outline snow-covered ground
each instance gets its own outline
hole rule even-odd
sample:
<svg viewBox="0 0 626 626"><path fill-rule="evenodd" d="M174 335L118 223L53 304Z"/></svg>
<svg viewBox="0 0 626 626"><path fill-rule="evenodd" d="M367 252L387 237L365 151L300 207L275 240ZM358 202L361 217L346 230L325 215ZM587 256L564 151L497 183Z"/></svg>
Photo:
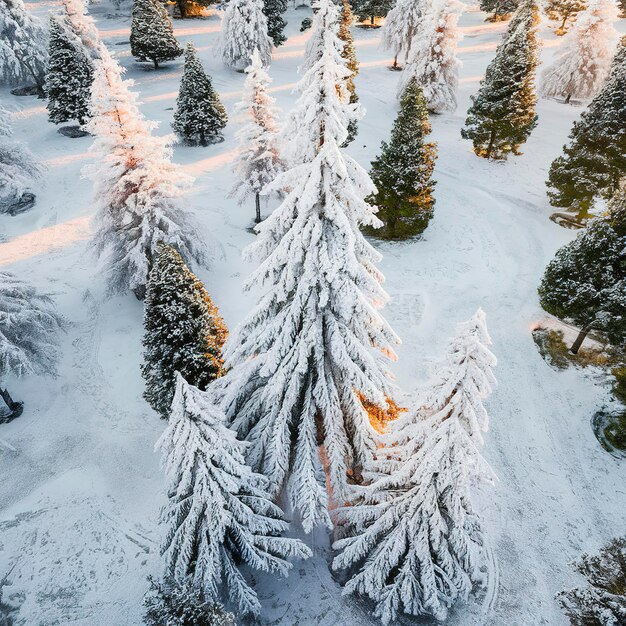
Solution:
<svg viewBox="0 0 626 626"><path fill-rule="evenodd" d="M567 622L553 598L556 592L576 581L568 561L626 530L626 465L605 452L593 436L590 420L597 407L608 400L606 391L577 371L554 372L540 357L530 336L534 324L545 316L537 304L536 287L546 262L574 234L550 222L544 183L551 160L560 152L572 122L583 109L543 100L538 104L539 124L520 155L502 164L477 159L459 133L467 106L507 24L483 23L484 16L471 6L459 21L464 35L459 51L463 64L457 113L433 118L433 138L439 142L435 217L421 241L379 244L391 302L384 312L403 340L395 370L400 387L409 391L425 380L432 360L440 356L456 322L469 317L479 305L486 310L498 360L499 388L488 402L492 425L484 451L501 481L480 495L494 549L494 584L482 605L462 608L447 622L454 626L564 626ZM0 265L54 294L68 323L58 377L9 381L15 398L27 402L23 416L0 429L0 463L0 579L11 569L3 600L21 604L16 623L31 626L64 624L114 626L140 624L147 575L160 571L158 513L164 500L162 475L152 448L164 425L143 400L140 374L142 307L131 295L106 299L103 278L89 248L89 219L92 213L91 183L81 178L80 170L89 160L90 138L68 139L48 122L43 101L13 97L5 89L0 98L14 113L15 133L46 163L48 170L34 210L14 218L2 216L0 227ZM253 206L239 207L226 197L231 185L230 165L236 152L236 120L230 120L223 143L205 148L176 147L173 158L197 179L188 200L215 255L212 269L196 268L231 328L241 320L256 298L240 290L248 271L239 254L249 240ZM257 580L264 608L261 623L284 626L309 624L352 626L374 623L364 607L340 596L340 588L328 573L329 541L324 532L305 538L315 550L316 558L296 565L288 581ZM389 132L396 110L395 89L399 74L388 71L389 55L379 48L379 31L353 29L362 69L356 85L367 114L349 151L366 167ZM134 80L147 118L161 121L159 132L168 134L183 60L156 71L135 63L129 53L129 17L109 17L96 5L95 14L103 38ZM241 93L244 75L224 70L214 49L221 22L216 18L175 22L179 41L193 41L230 113ZM271 71L274 95L285 113L294 103L293 87L308 34L297 31L309 8L289 9L288 42L275 52ZM544 24L541 29L542 59L547 62L560 42ZM28 6L42 16L55 9L57 1L35 0Z"/></svg>

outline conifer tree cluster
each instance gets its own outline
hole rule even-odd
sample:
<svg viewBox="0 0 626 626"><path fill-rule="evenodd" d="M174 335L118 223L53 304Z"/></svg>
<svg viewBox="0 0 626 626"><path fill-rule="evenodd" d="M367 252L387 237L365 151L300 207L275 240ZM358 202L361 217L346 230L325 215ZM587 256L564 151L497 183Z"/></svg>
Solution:
<svg viewBox="0 0 626 626"><path fill-rule="evenodd" d="M419 234L424 231L432 215L434 203L433 190L435 183L432 179L436 156L436 144L426 141L431 129L422 90L416 80L412 80L406 88L400 103L400 109L392 130L390 143L382 142L380 156L373 162L370 174L378 192L371 197L372 203L379 208L377 216L384 224L381 228L369 227L365 229L368 234L387 239L401 239Z"/></svg>
<svg viewBox="0 0 626 626"><path fill-rule="evenodd" d="M287 0L264 0L263 5L263 12L267 19L267 28L268 34L274 46L277 47L283 44L287 39L284 33L284 28L288 23L282 18L287 8Z"/></svg>
<svg viewBox="0 0 626 626"><path fill-rule="evenodd" d="M584 216L597 198L610 198L619 187L620 180L626 170L626 108L623 103L626 90L626 36L622 36L620 43L605 84L573 126L568 145L564 147L564 154L555 159L550 168L548 182L548 195L553 206L567 208Z"/></svg>
<svg viewBox="0 0 626 626"><path fill-rule="evenodd" d="M151 60L154 65L154 69L158 69L160 63L178 58L183 52L174 35L172 25L165 9L159 0L134 0L130 36L131 54L139 61Z"/></svg>
<svg viewBox="0 0 626 626"><path fill-rule="evenodd" d="M172 126L177 135L184 141L192 145L198 144L203 146L221 139L221 132L226 125L228 120L226 110L212 84L211 78L207 75L198 57L192 43L188 43L185 52L185 63Z"/></svg>
<svg viewBox="0 0 626 626"><path fill-rule="evenodd" d="M555 33L562 36L567 30L567 23L576 19L578 13L586 8L587 4L586 0L546 0L543 6L544 10L550 19L555 20L559 20L560 24Z"/></svg>
<svg viewBox="0 0 626 626"><path fill-rule="evenodd" d="M221 375L223 369L222 348L227 336L226 327L209 295L201 282L188 268L177 251L163 243L158 243L154 264L149 277L145 302L144 327L144 362L142 366L142 375L146 382L144 397L148 402L163 418L167 418L173 398L176 372L180 373L188 383L204 391L210 382Z"/></svg>
<svg viewBox="0 0 626 626"><path fill-rule="evenodd" d="M515 11L520 4L520 0L480 0L480 9L487 13L491 13L491 16L486 19L489 21L495 22L507 19L509 15Z"/></svg>
<svg viewBox="0 0 626 626"><path fill-rule="evenodd" d="M475 153L481 157L499 159L505 158L509 153L518 154L520 146L525 142L537 123L535 108L537 98L534 87L535 70L538 62L536 32L538 13L534 0L523 0L512 19L502 42L497 49L495 58L489 65L477 95L473 98L462 133L463 138L472 140Z"/></svg>

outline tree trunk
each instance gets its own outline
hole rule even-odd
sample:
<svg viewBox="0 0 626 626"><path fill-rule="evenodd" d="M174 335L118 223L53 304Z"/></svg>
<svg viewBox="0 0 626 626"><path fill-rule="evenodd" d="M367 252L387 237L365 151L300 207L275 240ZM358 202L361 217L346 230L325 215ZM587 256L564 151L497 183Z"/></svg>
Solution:
<svg viewBox="0 0 626 626"><path fill-rule="evenodd" d="M573 354L577 354L584 341L591 329L590 325L584 327L580 330L579 334L569 350Z"/></svg>
<svg viewBox="0 0 626 626"><path fill-rule="evenodd" d="M570 101L571 97L571 93L569 93L566 98L564 102L566 104L568 104Z"/></svg>
<svg viewBox="0 0 626 626"><path fill-rule="evenodd" d="M394 57L394 59L392 67L393 69L397 69L398 67L398 57L397 53Z"/></svg>
<svg viewBox="0 0 626 626"><path fill-rule="evenodd" d="M13 410L15 404L12 399L7 389L4 389L0 388L0 395L7 406L10 410Z"/></svg>
<svg viewBox="0 0 626 626"><path fill-rule="evenodd" d="M177 2L181 18L185 18L187 17L186 4L186 0L178 0L178 2Z"/></svg>
<svg viewBox="0 0 626 626"><path fill-rule="evenodd" d="M373 25L375 24L375 16L372 15L370 18L370 24Z"/></svg>
<svg viewBox="0 0 626 626"><path fill-rule="evenodd" d="M155 70L158 69L159 65L158 66L158 61L155 57L155 59L153 59L154 67Z"/></svg>
<svg viewBox="0 0 626 626"><path fill-rule="evenodd" d="M490 137L489 142L486 153L486 158L489 159L493 150L493 145L495 141L496 135L495 130L492 129L490 132Z"/></svg>
<svg viewBox="0 0 626 626"><path fill-rule="evenodd" d="M256 212L255 223L258 224L262 221L261 217L260 196L258 192L255 195Z"/></svg>

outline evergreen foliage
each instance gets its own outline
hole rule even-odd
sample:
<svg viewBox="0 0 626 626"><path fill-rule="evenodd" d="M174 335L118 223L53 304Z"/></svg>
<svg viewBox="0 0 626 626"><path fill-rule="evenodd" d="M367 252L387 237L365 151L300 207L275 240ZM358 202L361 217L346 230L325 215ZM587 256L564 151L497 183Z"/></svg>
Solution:
<svg viewBox="0 0 626 626"><path fill-rule="evenodd" d="M435 183L432 178L436 157L436 144L426 141L431 129L421 88L414 79L408 85L400 102L400 109L392 130L390 143L382 142L380 156L373 162L370 174L378 191L370 199L373 205L380 207L377 215L384 224L381 228L369 227L365 229L368 234L387 239L402 239L419 234L424 231L432 215L434 203L433 190Z"/></svg>
<svg viewBox="0 0 626 626"><path fill-rule="evenodd" d="M220 604L206 599L202 591L189 580L179 583L171 578L167 578L161 583L149 577L150 589L144 600L146 611L143 622L148 626L236 626L234 614L226 612Z"/></svg>
<svg viewBox="0 0 626 626"><path fill-rule="evenodd" d="M226 125L228 120L226 110L212 84L211 78L207 75L196 53L192 43L187 43L185 54L185 63L172 126L177 135L186 142L193 145L197 144L204 146L221 138L221 132Z"/></svg>
<svg viewBox="0 0 626 626"><path fill-rule="evenodd" d="M359 71L359 64L356 55L356 51L351 30L351 26L355 20L348 0L343 0L340 25L338 35L340 39L343 43L342 56L350 73L346 80L346 85L349 95L349 103L353 105L357 104L359 100L356 90L355 79ZM348 132L348 136L342 147L346 146L353 141L358 132L358 120L356 116L350 120L347 128Z"/></svg>
<svg viewBox="0 0 626 626"><path fill-rule="evenodd" d="M507 17L517 9L520 4L520 0L480 0L480 9L485 12L493 14L486 20L495 22L507 19Z"/></svg>
<svg viewBox="0 0 626 626"><path fill-rule="evenodd" d="M317 524L329 524L327 479L338 502L348 493L348 472L357 471L375 450L375 433L360 398L383 407L390 382L378 351L393 357L392 345L399 340L377 310L388 300L380 284L382 277L374 265L381 258L361 235L359 226L380 224L365 197L376 191L368 175L338 148L347 138L347 126L353 112L348 102L345 80L350 74L341 55L343 44L338 37L339 9L331 0L320 0L315 6L313 32L306 50L305 72L298 86L299 96L291 118L299 131L290 136L294 145L289 158L289 169L276 178L266 191L288 190L281 205L257 228L259 236L246 252L248 257L262 261L246 285L265 289L258 305L235 332L224 353L229 371L219 383L224 390L224 405L234 428L250 442L248 458L253 467L269 478L272 495L277 495L285 485L293 508L299 515L307 533Z"/></svg>
<svg viewBox="0 0 626 626"><path fill-rule="evenodd" d="M264 67L270 67L272 42L268 33L268 22L264 12L264 5L263 0L230 0L227 5L224 17L222 21L221 40L222 59L226 66L242 73L250 64L253 52L257 49Z"/></svg>
<svg viewBox="0 0 626 626"><path fill-rule="evenodd" d="M175 59L183 54L183 50L179 45L174 35L172 25L165 9L159 0L134 0L130 36L131 54L139 61L151 60L156 70L162 62Z"/></svg>
<svg viewBox="0 0 626 626"><path fill-rule="evenodd" d="M39 19L31 15L27 10L23 0L0 0L0 82L12 86L35 85L43 98L46 71L48 60L48 34Z"/></svg>
<svg viewBox="0 0 626 626"><path fill-rule="evenodd" d="M568 145L564 147L564 155L554 160L549 170L548 195L552 205L578 211L584 215L598 197L610 198L618 188L620 179L626 170L626 102L624 96L626 92L626 36L623 36L612 64L609 75L604 85L572 128Z"/></svg>
<svg viewBox="0 0 626 626"><path fill-rule="evenodd" d="M579 16L573 28L566 36L553 62L543 73L540 92L543 96L563 98L567 104L571 98L580 99L587 99L595 95L606 80L615 51L618 34L614 26L618 13L617 7L614 0L590 0L589 6Z"/></svg>
<svg viewBox="0 0 626 626"><path fill-rule="evenodd" d="M425 0L396 0L385 20L382 31L382 45L384 49L393 51L394 61L392 69L399 69L398 60L401 56L407 62L413 43L421 40L419 33L424 23L425 18L429 17L432 10L431 4Z"/></svg>
<svg viewBox="0 0 626 626"><path fill-rule="evenodd" d="M478 450L483 443L482 432L487 430L488 418L483 403L495 384L492 368L497 362L488 347L491 343L486 327L484 314L480 309L472 319L458 327L457 334L449 343L446 360L414 408L390 424L389 431L381 436L383 445L365 476L372 481L357 491L359 498L356 503L338 510L339 519L347 525L348 536L336 542L333 547L340 552L333 561L333 569L348 569L353 573L343 592L366 595L376 603L375 614L386 624L398 624L403 615L414 616L431 615L438 620L446 620L448 610L455 602L466 599L475 586L485 586L487 549L481 520L472 503L471 486L477 480L491 479L493 474Z"/></svg>
<svg viewBox="0 0 626 626"><path fill-rule="evenodd" d="M576 19L578 13L586 8L587 4L586 0L545 0L543 7L549 18L553 20L560 20L560 25L555 33L562 36L567 30L567 23Z"/></svg>
<svg viewBox="0 0 626 626"><path fill-rule="evenodd" d="M47 107L50 121L56 124L70 120L77 120L79 124L83 125L89 116L90 108L90 95L93 78L93 68L90 59L83 54L82 46L77 46L76 38L64 28L58 18L51 16L50 20L49 57L48 73L46 79L46 92L48 99Z"/></svg>
<svg viewBox="0 0 626 626"><path fill-rule="evenodd" d="M352 10L359 20L363 22L369 20L371 25L375 24L375 18L385 17L391 9L393 5L393 0L352 0L351 5Z"/></svg>
<svg viewBox="0 0 626 626"><path fill-rule="evenodd" d="M144 397L156 412L166 419L169 414L175 386L175 375L178 371L188 383L204 391L210 382L220 376L223 369L222 348L227 336L227 329L214 304L202 283L187 267L178 252L166 244L158 243L154 264L149 277L145 303L142 376L146 383Z"/></svg>
<svg viewBox="0 0 626 626"><path fill-rule="evenodd" d="M284 33L284 29L287 23L282 17L287 9L287 0L263 0L263 12L267 19L267 26L268 34L275 47L282 45L287 39Z"/></svg>
<svg viewBox="0 0 626 626"><path fill-rule="evenodd" d="M156 445L162 456L169 497L162 519L167 529L162 549L167 574L179 582L190 580L203 591L205 597L217 600L222 597L243 614L259 615L260 605L257 596L237 566L244 565L254 570L286 576L291 568L288 558L305 558L311 556L310 550L299 540L280 536L289 528L281 509L272 502L268 493L266 478L253 472L244 460L245 443L238 441L234 433L224 425L225 416L210 394L191 386L178 373L175 394L168 426Z"/></svg>
<svg viewBox="0 0 626 626"><path fill-rule="evenodd" d="M100 39L98 31L94 21L92 17L88 15L84 0L62 0L64 11L63 19L66 26L78 39L83 48L82 49L83 54L88 58L94 61L101 58L103 45Z"/></svg>
<svg viewBox="0 0 626 626"><path fill-rule="evenodd" d="M540 301L543 308L550 313L564 320L570 321L582 329L584 336L591 328L605 333L609 341L620 346L626 339L626 244L626 191L622 190L613 198L608 215L594 219L574 240L560 249L553 260L548 265L539 288Z"/></svg>
<svg viewBox="0 0 626 626"><path fill-rule="evenodd" d="M538 22L538 12L533 0L523 0L511 21L503 41L497 49L495 57L489 65L477 95L473 97L464 128L460 131L464 138L472 140L475 153L483 158L505 159L508 153L519 154L519 148L525 142L537 123L535 108L537 98L534 89L535 70L538 62L537 53L536 27Z"/></svg>

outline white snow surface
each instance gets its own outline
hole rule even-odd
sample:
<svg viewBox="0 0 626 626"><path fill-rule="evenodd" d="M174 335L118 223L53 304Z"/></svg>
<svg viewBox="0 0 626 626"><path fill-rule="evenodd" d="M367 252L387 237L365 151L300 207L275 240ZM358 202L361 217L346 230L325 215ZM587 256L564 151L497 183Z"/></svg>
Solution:
<svg viewBox="0 0 626 626"><path fill-rule="evenodd" d="M500 164L479 159L459 134L469 102L507 24L488 24L474 6L461 16L459 107L455 113L432 117L434 139L439 143L435 216L421 241L375 244L385 257L380 265L392 300L383 313L403 340L394 369L399 386L407 392L424 383L432 363L440 358L457 322L469 317L479 306L485 310L499 363L495 373L499 384L487 405L491 420L483 452L500 481L477 495L494 551L492 590L478 602L458 608L445 623L455 626L566 626L567 622L554 599L555 593L580 581L567 563L587 550L596 551L604 541L626 531L626 464L604 452L593 435L590 416L610 398L606 386L576 370L555 372L539 357L530 332L544 316L535 293L542 271L559 246L575 236L550 221L544 181L582 107L539 100L539 123L520 155ZM2 600L21 605L17 625L139 626L147 574L160 574L158 513L165 500L165 483L153 446L165 425L142 399L141 359L142 305L131 294L105 298L105 280L89 249L89 221L94 211L91 182L80 176L92 139L65 139L47 119L43 100L12 96L3 88L0 99L12 112L16 138L26 142L48 167L34 209L16 217L0 216L0 267L53 294L70 325L61 339L62 356L57 377L32 377L9 382L14 399L26 401L24 415L0 428L0 578L12 568ZM253 201L241 207L227 196L233 182L231 167L236 152L235 121L225 128L225 143L204 147L176 146L173 159L197 179L187 201L202 227L197 236L222 243L211 270L195 267L231 329L246 316L259 294L242 292L243 281L253 268L242 261L240 252L252 239ZM375 623L370 607L341 596L341 588L329 573L330 542L325 530L303 537L316 556L296 565L287 580L256 576L256 588L263 606L261 623L275 625L362 626ZM392 56L379 48L380 31L353 29L361 68L356 87L367 113L348 152L366 168L388 136L396 111L397 73L388 70ZM156 71L133 61L128 48L130 18L103 4L91 7L106 45L127 69L148 119L160 121L159 134L168 134L183 64L179 59ZM192 40L230 114L240 97L245 76L224 68L216 49L221 17L174 22L180 44ZM288 9L287 43L273 53L272 92L285 116L294 104L292 89L309 33L299 33L299 24L310 8ZM550 62L560 42L544 22L540 31L543 63ZM55 0L34 0L27 6L42 17L59 7Z"/></svg>

